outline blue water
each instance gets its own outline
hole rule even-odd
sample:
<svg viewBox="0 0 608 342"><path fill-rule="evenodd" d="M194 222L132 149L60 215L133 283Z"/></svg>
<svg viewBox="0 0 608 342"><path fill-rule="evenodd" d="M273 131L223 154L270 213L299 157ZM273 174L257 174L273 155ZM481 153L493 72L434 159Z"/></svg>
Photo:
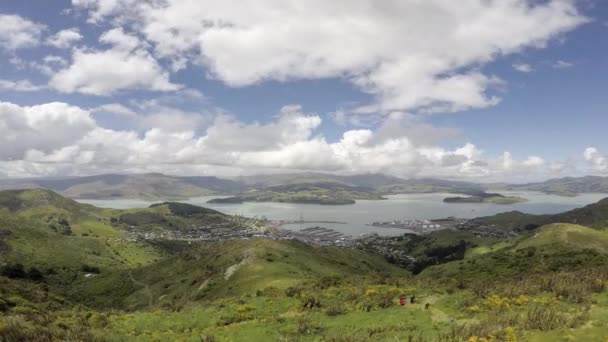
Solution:
<svg viewBox="0 0 608 342"><path fill-rule="evenodd" d="M297 220L301 217L306 220L346 222L346 224L299 224L285 225L286 228L297 230L314 225L318 225L336 230L351 236L374 232L384 235L402 234L404 230L372 227L367 225L375 221L388 221L402 219L434 219L452 216L462 218L471 218L516 210L527 213L540 214L550 214L562 212L596 202L608 196L608 194L583 194L576 197L563 197L536 192L508 191L501 191L502 194L527 198L528 202L504 205L485 203L443 203L443 198L453 196L453 194L411 194L389 195L387 200L378 201L362 200L353 205L330 206L310 204L276 203L264 202L248 202L241 204L214 204L206 203L212 196L193 198L182 202L208 207L229 214L239 214L251 217L264 217L274 220ZM141 208L150 206L151 202L136 200L115 199L111 200L78 200L101 207L122 209L127 208Z"/></svg>

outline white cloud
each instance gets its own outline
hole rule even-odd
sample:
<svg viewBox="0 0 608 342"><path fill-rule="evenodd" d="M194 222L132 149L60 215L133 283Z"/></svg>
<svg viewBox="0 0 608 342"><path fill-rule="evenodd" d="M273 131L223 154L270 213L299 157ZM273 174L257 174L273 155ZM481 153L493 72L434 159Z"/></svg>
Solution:
<svg viewBox="0 0 608 342"><path fill-rule="evenodd" d="M93 50L75 49L72 56L72 65L57 72L50 80L50 86L62 92L71 93L77 92L87 94L106 96L121 90L134 89L144 89L156 91L173 91L181 88L181 86L170 82L168 74L148 52L142 47L137 37L125 33L120 29L113 29L103 34L100 38L101 42L111 44L111 48L107 50Z"/></svg>
<svg viewBox="0 0 608 342"><path fill-rule="evenodd" d="M561 60L557 60L552 66L553 68L558 69L565 69L574 66L574 63L566 61Z"/></svg>
<svg viewBox="0 0 608 342"><path fill-rule="evenodd" d="M424 109L428 111L454 111L495 105L500 100L487 91L499 81L495 76L482 74L477 67L504 55L520 52L524 48L543 47L551 39L588 21L576 11L575 0L552 0L540 2L527 0L491 1L478 0L454 1L347 0L329 1L313 0L294 3L279 0L215 1L176 0L163 2L135 2L131 0L72 0L75 6L89 11L89 21L135 22L140 31L154 46L156 54L173 60L181 67L186 60L204 65L208 74L232 86L245 86L270 80L314 79L336 77L346 78L365 91L375 96L376 101L355 111L364 112Z"/></svg>
<svg viewBox="0 0 608 342"><path fill-rule="evenodd" d="M9 50L14 50L34 47L40 44L40 40L46 26L34 22L17 15L0 14L0 47Z"/></svg>
<svg viewBox="0 0 608 342"><path fill-rule="evenodd" d="M38 71L45 75L50 76L56 73L58 69L67 66L67 61L60 56L52 55L47 55L40 61L30 61L27 65L33 69Z"/></svg>
<svg viewBox="0 0 608 342"><path fill-rule="evenodd" d="M544 159L540 157L536 156L531 156L521 163L525 166L530 167L536 167L544 165L545 163Z"/></svg>
<svg viewBox="0 0 608 342"><path fill-rule="evenodd" d="M403 124L404 131L380 129L357 129L345 131L337 141L329 141L318 131L323 121L319 115L305 112L297 105L285 106L271 122L245 123L223 113L210 123L191 121L194 113L183 113L181 118L173 114L165 116L146 113L131 116L131 109L118 104L109 104L95 108L94 112L127 112L127 119L136 121L143 132L136 130L116 130L101 127L91 116L90 111L62 103L53 103L30 107L24 107L4 102L0 107L0 173L12 175L22 172L28 172L21 175L77 174L115 171L128 172L158 171L179 174L214 174L220 176L266 172L316 171L346 173L380 172L405 177L494 178L517 175L543 169L542 158L533 156L521 162L510 159L509 166L500 158L493 159L472 143L466 143L457 148L449 149L431 144L432 140L413 139L408 136L409 126Z"/></svg>
<svg viewBox="0 0 608 342"><path fill-rule="evenodd" d="M516 63L511 66L515 69L515 70L524 73L528 73L534 71L533 67L531 65L523 63Z"/></svg>
<svg viewBox="0 0 608 342"><path fill-rule="evenodd" d="M134 117L138 114L131 109L121 104L117 103L109 103L90 109L91 113L109 113L114 114L125 117Z"/></svg>
<svg viewBox="0 0 608 342"><path fill-rule="evenodd" d="M42 86L33 84L28 80L19 80L15 81L11 80L0 79L0 91L7 90L7 91L28 92L43 90L46 86Z"/></svg>
<svg viewBox="0 0 608 342"><path fill-rule="evenodd" d="M78 28L71 28L62 30L47 38L47 44L61 49L70 47L74 43L81 40L83 37L80 33Z"/></svg>
<svg viewBox="0 0 608 342"><path fill-rule="evenodd" d="M34 149L48 153L72 144L85 135L95 127L95 123L87 111L62 103L50 103L28 107L22 107L8 102L0 102L0 159L7 160L21 160L28 149Z"/></svg>
<svg viewBox="0 0 608 342"><path fill-rule="evenodd" d="M589 147L584 150L583 156L585 160L589 163L594 171L599 172L604 172L608 171L608 159L605 155L601 154L597 148L593 147Z"/></svg>

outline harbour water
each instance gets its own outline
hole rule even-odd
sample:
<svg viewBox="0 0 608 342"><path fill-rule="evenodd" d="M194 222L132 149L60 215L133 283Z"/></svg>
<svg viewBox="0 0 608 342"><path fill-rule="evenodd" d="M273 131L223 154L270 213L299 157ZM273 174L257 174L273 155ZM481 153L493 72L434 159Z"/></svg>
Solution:
<svg viewBox="0 0 608 342"><path fill-rule="evenodd" d="M608 194L584 194L574 197L564 197L537 192L507 191L499 191L502 195L526 197L528 202L503 205L486 203L444 203L442 198L454 196L454 194L435 193L431 194L409 194L389 195L387 200L374 201L368 200L361 200L352 205L328 205L258 202L248 202L240 204L211 204L206 201L216 197L212 196L192 198L183 202L210 208L229 214L238 214L250 217L265 217L272 220L282 220L293 221L301 218L307 221L331 221L344 223L303 224L295 223L283 225L287 229L298 230L317 225L331 229L354 237L364 233L377 233L383 235L404 234L402 229L373 227L368 225L376 221L437 219L452 216L460 218L471 218L515 210L535 214L553 214L577 208L597 201L608 196ZM142 208L150 206L153 202L121 199L111 200L78 200L82 202L108 208Z"/></svg>

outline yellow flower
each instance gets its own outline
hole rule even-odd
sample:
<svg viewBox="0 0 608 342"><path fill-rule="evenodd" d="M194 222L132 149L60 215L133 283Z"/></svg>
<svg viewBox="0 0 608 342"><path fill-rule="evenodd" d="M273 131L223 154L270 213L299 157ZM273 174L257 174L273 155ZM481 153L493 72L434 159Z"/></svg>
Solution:
<svg viewBox="0 0 608 342"><path fill-rule="evenodd" d="M373 296L377 294L378 293L377 290L373 289L367 289L365 295L368 296Z"/></svg>

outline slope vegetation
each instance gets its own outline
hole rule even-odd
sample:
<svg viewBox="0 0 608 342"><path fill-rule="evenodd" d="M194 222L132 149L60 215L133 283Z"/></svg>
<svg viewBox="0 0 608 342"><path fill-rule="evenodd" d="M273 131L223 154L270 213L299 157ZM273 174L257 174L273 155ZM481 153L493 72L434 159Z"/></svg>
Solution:
<svg viewBox="0 0 608 342"><path fill-rule="evenodd" d="M608 264L608 232L602 231L579 225L560 223L546 225L523 237L505 244L501 244L492 250L481 253L470 253L466 259L429 267L422 272L423 275L434 277L453 277L465 279L471 279L520 276L526 274L574 270L584 268L591 268Z"/></svg>

